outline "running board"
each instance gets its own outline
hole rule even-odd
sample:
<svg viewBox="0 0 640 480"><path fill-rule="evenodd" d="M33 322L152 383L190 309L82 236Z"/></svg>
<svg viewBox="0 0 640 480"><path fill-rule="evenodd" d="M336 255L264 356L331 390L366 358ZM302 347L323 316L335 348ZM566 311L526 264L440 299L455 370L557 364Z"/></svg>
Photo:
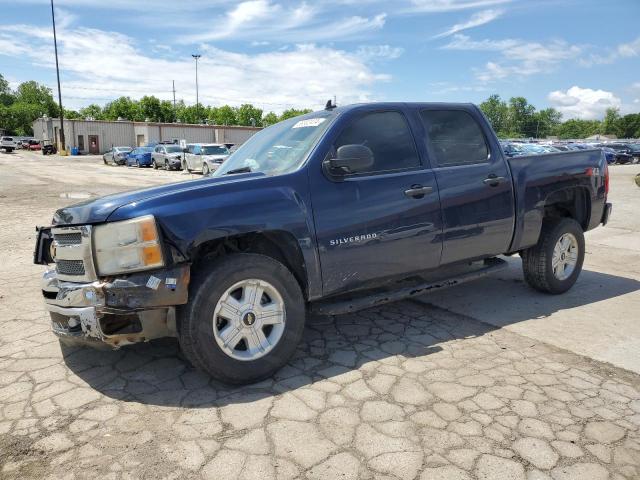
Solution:
<svg viewBox="0 0 640 480"><path fill-rule="evenodd" d="M480 268L456 276L435 281L423 282L397 289L377 289L346 295L342 295L316 302L311 304L311 312L321 315L335 315L349 313L404 299L422 295L472 281L508 267L508 261L495 257L484 260L484 265Z"/></svg>

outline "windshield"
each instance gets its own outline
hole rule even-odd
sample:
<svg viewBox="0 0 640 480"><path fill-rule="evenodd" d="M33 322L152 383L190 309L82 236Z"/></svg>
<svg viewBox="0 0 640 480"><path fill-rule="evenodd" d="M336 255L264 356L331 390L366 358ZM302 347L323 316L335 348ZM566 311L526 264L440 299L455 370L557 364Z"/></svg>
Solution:
<svg viewBox="0 0 640 480"><path fill-rule="evenodd" d="M154 149L151 147L141 147L138 149L140 153L146 153L153 152Z"/></svg>
<svg viewBox="0 0 640 480"><path fill-rule="evenodd" d="M175 145L173 145L165 147L167 152L167 153L171 153L182 152L182 150L179 146Z"/></svg>
<svg viewBox="0 0 640 480"><path fill-rule="evenodd" d="M118 152L131 152L132 150L132 148L128 147L116 147L114 150Z"/></svg>
<svg viewBox="0 0 640 480"><path fill-rule="evenodd" d="M203 146L201 147L202 151L202 155L228 155L229 153L228 149L226 147L222 146Z"/></svg>
<svg viewBox="0 0 640 480"><path fill-rule="evenodd" d="M286 120L265 129L255 134L226 160L213 176L221 176L238 170L256 172L261 172L267 175L279 175L294 171L305 161L309 153L336 115L333 111L324 111Z"/></svg>

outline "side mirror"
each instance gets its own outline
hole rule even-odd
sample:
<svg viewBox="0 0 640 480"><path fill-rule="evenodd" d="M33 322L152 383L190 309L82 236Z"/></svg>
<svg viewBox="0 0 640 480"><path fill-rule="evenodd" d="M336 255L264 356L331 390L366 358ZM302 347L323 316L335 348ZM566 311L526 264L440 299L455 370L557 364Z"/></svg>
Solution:
<svg viewBox="0 0 640 480"><path fill-rule="evenodd" d="M338 148L337 153L335 158L328 160L329 168L333 174L350 174L365 171L374 165L374 156L372 150L366 146L357 144L345 145Z"/></svg>

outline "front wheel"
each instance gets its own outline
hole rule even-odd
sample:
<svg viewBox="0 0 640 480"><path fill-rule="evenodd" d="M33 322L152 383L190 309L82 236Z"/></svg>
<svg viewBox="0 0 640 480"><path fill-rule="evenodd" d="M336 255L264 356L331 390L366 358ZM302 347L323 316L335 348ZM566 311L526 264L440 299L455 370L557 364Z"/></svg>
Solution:
<svg viewBox="0 0 640 480"><path fill-rule="evenodd" d="M233 254L216 260L201 269L192 280L189 302L178 310L180 344L184 354L191 363L223 382L233 384L243 384L255 382L270 376L286 364L295 351L303 333L305 320L305 305L300 287L292 273L281 263L267 256L252 254Z"/></svg>
<svg viewBox="0 0 640 480"><path fill-rule="evenodd" d="M521 252L522 261L525 279L530 286L545 293L558 294L566 292L574 285L582 269L584 259L585 245L583 231L579 223L570 218L546 219L543 225L538 242L535 246Z"/></svg>
<svg viewBox="0 0 640 480"><path fill-rule="evenodd" d="M153 169L157 170L158 168L158 166L155 159L152 160L152 165Z"/></svg>
<svg viewBox="0 0 640 480"><path fill-rule="evenodd" d="M209 168L208 164L204 163L203 165L202 172L203 176L207 176L209 173Z"/></svg>

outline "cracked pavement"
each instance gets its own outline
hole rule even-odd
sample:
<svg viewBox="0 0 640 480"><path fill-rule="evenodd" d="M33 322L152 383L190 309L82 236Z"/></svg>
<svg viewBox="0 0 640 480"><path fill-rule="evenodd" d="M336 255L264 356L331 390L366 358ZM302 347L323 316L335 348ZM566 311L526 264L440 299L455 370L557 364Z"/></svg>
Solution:
<svg viewBox="0 0 640 480"><path fill-rule="evenodd" d="M186 178L177 173L112 169L83 160L44 159L17 155L0 157L3 180L0 201L13 207L0 215L0 238L10 253L0 265L0 478L75 478L350 479L581 479L634 479L640 477L640 379L639 375L428 303L405 301L349 315L310 318L302 343L294 359L272 379L246 387L222 386L189 366L180 355L175 340L167 339L112 351L60 346L50 329L38 289L42 268L30 264L34 238L33 225L47 223L55 208L71 201L59 194L89 187L91 195ZM48 178L63 171L72 173L66 185ZM33 169L35 162L49 167Z"/></svg>

